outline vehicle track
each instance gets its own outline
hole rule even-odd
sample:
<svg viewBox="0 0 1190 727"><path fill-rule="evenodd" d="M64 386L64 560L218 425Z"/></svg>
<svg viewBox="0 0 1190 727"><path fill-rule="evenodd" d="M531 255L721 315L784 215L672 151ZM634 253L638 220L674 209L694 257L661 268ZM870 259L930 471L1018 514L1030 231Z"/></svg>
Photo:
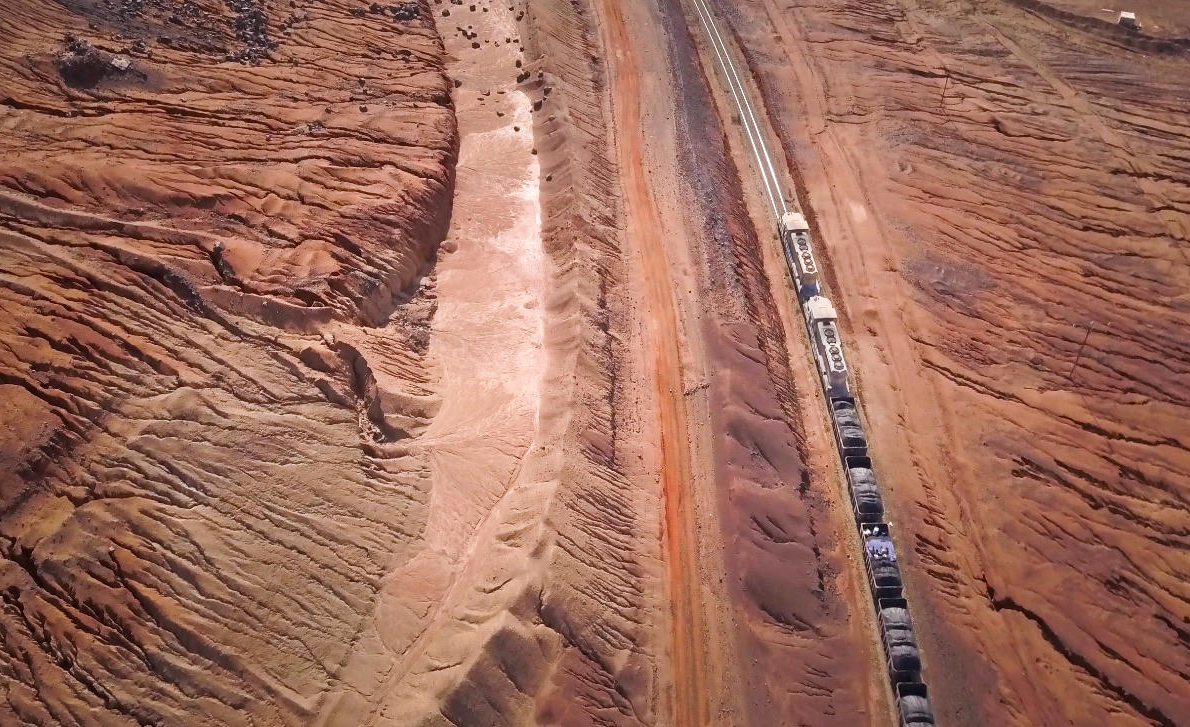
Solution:
<svg viewBox="0 0 1190 727"><path fill-rule="evenodd" d="M609 64L617 91L614 111L618 160L624 182L625 214L639 254L652 325L650 333L660 432L662 494L664 505L664 544L671 611L669 615L672 687L671 723L678 726L709 724L701 599L694 514L691 493L691 462L680 350L680 333L672 282L661 234L660 216L644 173L643 134L639 67L621 10L615 0L601 0L599 4L609 50Z"/></svg>

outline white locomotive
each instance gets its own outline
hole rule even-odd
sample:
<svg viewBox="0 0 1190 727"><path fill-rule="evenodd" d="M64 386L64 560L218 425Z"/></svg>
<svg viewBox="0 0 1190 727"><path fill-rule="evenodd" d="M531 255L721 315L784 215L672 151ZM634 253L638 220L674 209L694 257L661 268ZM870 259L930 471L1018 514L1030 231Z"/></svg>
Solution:
<svg viewBox="0 0 1190 727"><path fill-rule="evenodd" d="M819 294L818 270L811 246L809 235L809 226L803 214L795 212L787 212L780 220L779 231L787 264L796 283L799 299L803 301Z"/></svg>
<svg viewBox="0 0 1190 727"><path fill-rule="evenodd" d="M811 340L813 350L828 399L850 397L850 387L847 367L843 354L841 340L837 325L837 314L830 300L820 295L815 295L804 302L803 309Z"/></svg>

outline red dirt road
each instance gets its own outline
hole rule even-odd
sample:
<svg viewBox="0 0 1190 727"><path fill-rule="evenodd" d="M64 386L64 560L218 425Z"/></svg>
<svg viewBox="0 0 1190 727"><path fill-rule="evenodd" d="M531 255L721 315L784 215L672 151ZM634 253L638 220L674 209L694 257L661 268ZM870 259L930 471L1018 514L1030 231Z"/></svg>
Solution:
<svg viewBox="0 0 1190 727"><path fill-rule="evenodd" d="M640 149L644 136L641 115L640 71L619 3L601 0L600 6L608 47L615 50L608 61L614 75L616 142L625 195L624 205L629 235L633 241L647 298L644 302L649 313L648 345L654 369L658 444L661 454L660 476L664 509L664 540L669 598L669 663L672 703L668 710L674 724L701 725L709 723L708 714L700 581L695 563L698 556L691 492L693 481L682 367L679 352L681 338L661 222L649 183L645 177L646 162Z"/></svg>

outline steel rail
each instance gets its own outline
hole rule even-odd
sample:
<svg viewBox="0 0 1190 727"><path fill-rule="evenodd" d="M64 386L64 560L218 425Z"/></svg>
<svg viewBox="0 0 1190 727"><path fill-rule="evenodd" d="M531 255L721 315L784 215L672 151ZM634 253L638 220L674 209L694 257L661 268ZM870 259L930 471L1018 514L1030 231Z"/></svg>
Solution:
<svg viewBox="0 0 1190 727"><path fill-rule="evenodd" d="M695 6L719 63L720 68L727 82L740 115L740 120L746 132L775 219L779 220L781 216L787 209L769 154L745 90L721 36L718 31L710 10L702 0L693 0ZM778 210L778 200L780 200L780 210Z"/></svg>
<svg viewBox="0 0 1190 727"><path fill-rule="evenodd" d="M769 150L758 122L749 95L744 88L744 84L727 50L727 44L723 39L714 15L711 11L705 0L696 0L702 4L710 22L710 26L723 50L731 73L740 92L761 150L764 154L765 162L773 185L773 189L777 191L777 199L781 202L782 212L788 212L781 189L779 179L774 167Z"/></svg>

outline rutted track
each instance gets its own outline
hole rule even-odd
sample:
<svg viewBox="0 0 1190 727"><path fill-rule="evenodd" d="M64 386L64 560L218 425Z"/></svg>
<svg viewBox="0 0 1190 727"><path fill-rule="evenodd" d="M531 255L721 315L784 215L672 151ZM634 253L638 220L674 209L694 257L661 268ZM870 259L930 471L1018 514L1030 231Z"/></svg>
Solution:
<svg viewBox="0 0 1190 727"><path fill-rule="evenodd" d="M620 89L620 106L616 109L617 145L623 177L630 234L637 242L649 309L653 312L650 346L655 370L655 393L659 419L661 458L661 483L665 522L664 541L671 612L669 617L673 702L669 706L675 725L702 725L708 723L700 600L700 583L696 562L695 521L691 499L691 454L687 445L687 421L679 347L679 325L657 209L646 178L641 143L643 137L638 64L618 3L603 1L600 8L609 37L608 46L618 49L612 69Z"/></svg>

